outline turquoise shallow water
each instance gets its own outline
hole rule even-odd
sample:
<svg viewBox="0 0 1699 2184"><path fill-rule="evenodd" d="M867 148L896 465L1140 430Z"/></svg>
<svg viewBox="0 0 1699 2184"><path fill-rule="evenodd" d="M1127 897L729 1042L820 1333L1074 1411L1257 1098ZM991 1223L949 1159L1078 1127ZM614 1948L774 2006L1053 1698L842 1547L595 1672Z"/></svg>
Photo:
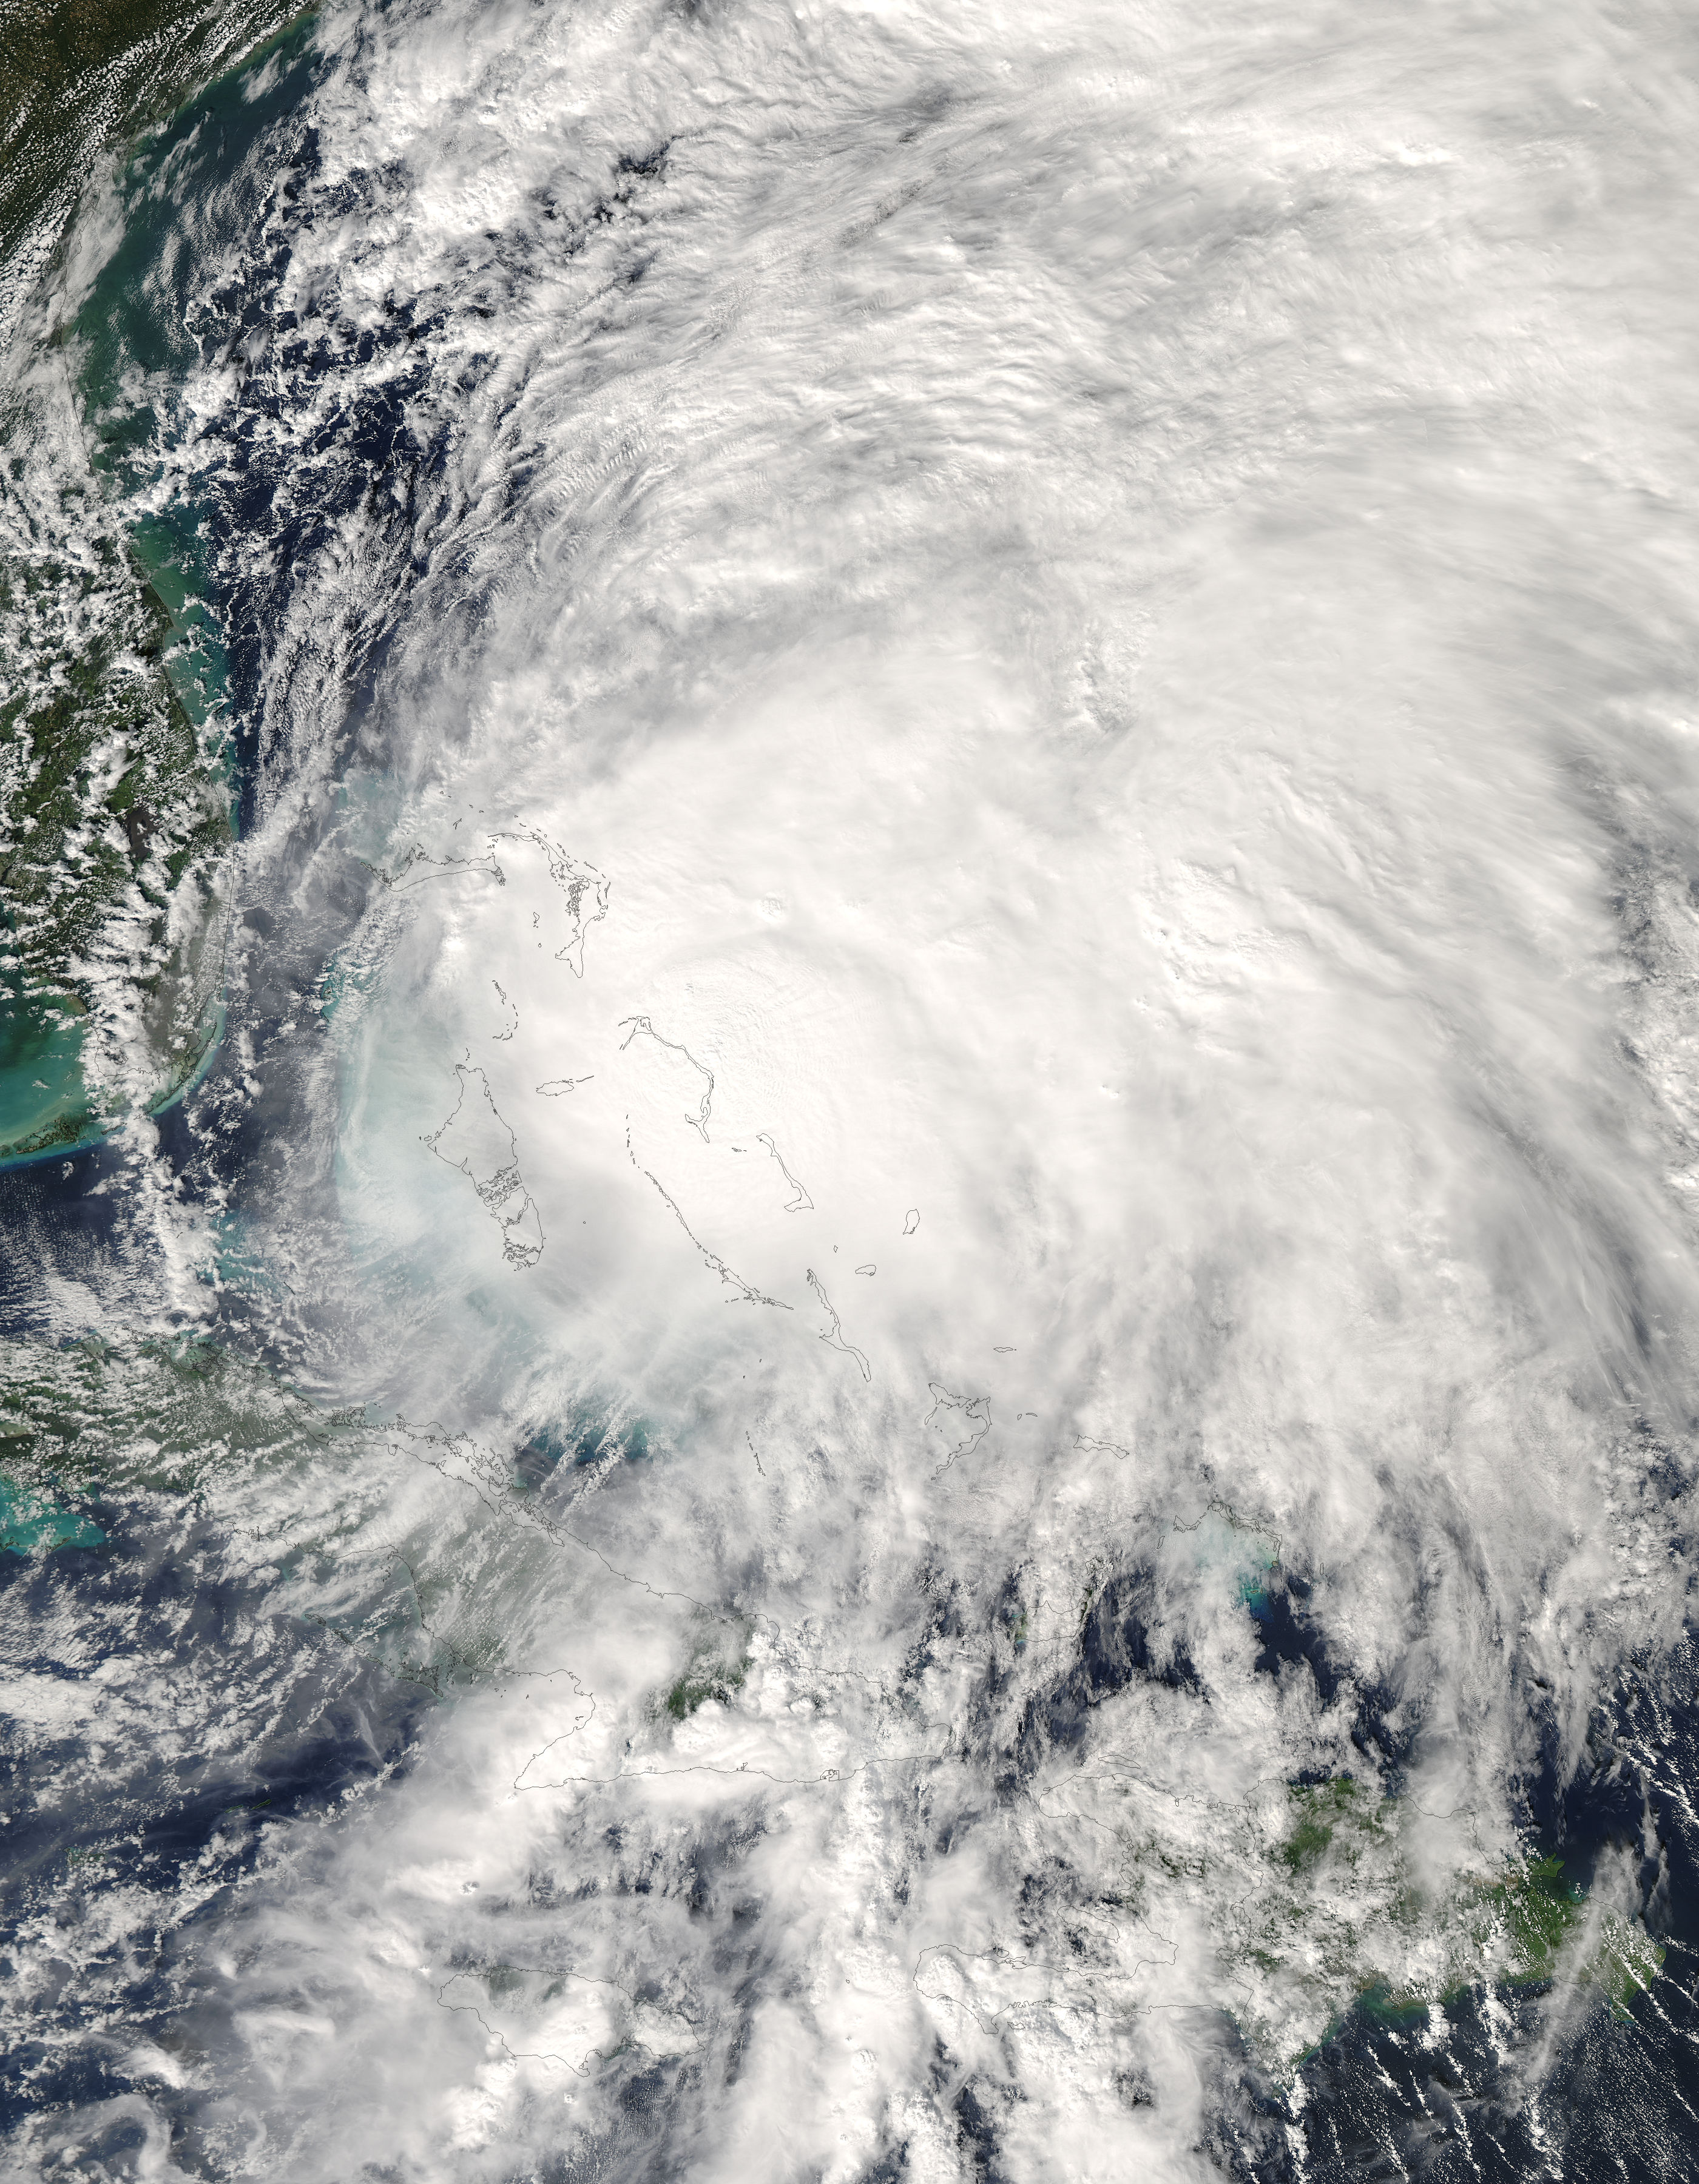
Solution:
<svg viewBox="0 0 1699 2184"><path fill-rule="evenodd" d="M1502 43L1429 89L1444 43L1269 10L1257 24L384 3L219 86L148 140L122 181L123 242L78 307L70 363L119 538L159 605L160 672L224 783L242 858L229 1067L162 1134L164 1157L70 1162L0 1184L39 1256L63 1250L49 1306L113 1329L87 1276L110 1223L125 1311L176 1309L204 1340L166 1360L45 1352L5 1544L19 1691L75 1722L27 1818L85 1879L19 1898L18 1953L39 2049L23 2128L39 2173L118 2172L103 2131L205 2176L1144 2177L1352 2184L1392 2150L1437 2184L1473 2131L1472 2174L1551 2173L1538 2139L1600 2130L1640 2051L1595 2008L1591 2088L1527 2091L1553 1967L1582 2003L1601 1989L1571 1937L1612 1900L1646 1975L1624 1975L1624 2011L1679 2008L1685 1963L1646 1937L1696 1903L1688 1790L1697 1740L1630 1718L1685 1579L1698 1323L1660 1175L1625 1154L1603 797L1579 828L1538 710L1560 626L1595 629L1611 693L1636 685L1634 634L1588 617L1609 507L1571 506L1547 452L1552 242L1585 208L1496 179L1501 86L1529 56ZM1636 962L1690 900L1675 761L1641 795ZM225 1900L234 1814L283 1827L284 1784L343 1812ZM1487 485L1460 515L1453 455L1512 471L1505 502L1587 543L1586 575L1529 556ZM44 1099L78 1070L75 1025L14 1059ZM1680 978L1646 970L1636 1053ZM137 1936L125 1997L95 1952ZM240 1360L262 1357L313 1394L298 1403Z"/></svg>
<svg viewBox="0 0 1699 2184"><path fill-rule="evenodd" d="M66 1546L92 1547L103 1544L108 1535L91 1520L57 1504L39 1489L10 1479L0 1470L0 1549L19 1557Z"/></svg>
<svg viewBox="0 0 1699 2184"><path fill-rule="evenodd" d="M8 979L3 1016L0 1016L0 1144L25 1144L62 1132L56 1143L0 1163L12 1166L19 1160L56 1156L97 1141L102 1134L81 1072L81 1027L67 1008L44 1006L27 1001L18 990L16 979Z"/></svg>
<svg viewBox="0 0 1699 2184"><path fill-rule="evenodd" d="M25 1002L8 1008L0 1024L0 1142L19 1149L0 1158L0 1171L60 1160L103 1143L123 1109L102 1110L85 1079L82 1022L61 1003L46 1006ZM148 1104L147 1113L156 1117L174 1109L204 1079L216 1059L226 1021L221 1001L209 1013L191 1066L175 1084L168 1084Z"/></svg>
<svg viewBox="0 0 1699 2184"><path fill-rule="evenodd" d="M227 732L230 668L210 571L213 512L186 474L160 499L180 440L183 382L201 359L192 323L193 296L207 278L207 259L244 208L230 201L232 179L245 174L257 136L298 97L298 66L311 39L308 16L199 94L136 147L119 185L125 220L119 245L95 278L68 332L79 354L75 387L88 432L89 482L116 519L137 584L161 630L157 670L201 749L209 790L225 808L232 837L238 830L241 796L235 738ZM102 1141L123 1105L98 1103L85 1078L83 1006L77 996L29 994L15 982L0 1024L0 1168L60 1157ZM145 1104L154 1114L179 1100L210 1067L224 1024L221 1003L205 1011L199 1036Z"/></svg>

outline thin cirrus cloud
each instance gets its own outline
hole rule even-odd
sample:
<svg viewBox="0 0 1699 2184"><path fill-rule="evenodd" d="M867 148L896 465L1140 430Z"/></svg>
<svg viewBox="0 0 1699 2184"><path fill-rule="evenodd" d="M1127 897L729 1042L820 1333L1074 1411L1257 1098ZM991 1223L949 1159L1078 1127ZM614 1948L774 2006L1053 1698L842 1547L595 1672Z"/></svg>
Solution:
<svg viewBox="0 0 1699 2184"><path fill-rule="evenodd" d="M1542 1737L1568 1765L1622 1663L1680 1630L1680 1582L1661 1576L1688 1475L1693 1304L1681 1001L1694 772L1676 688L1694 635L1674 203L1673 134L1624 135L1633 89L1578 9L1572 85L1528 24L1462 22L1050 10L506 14L439 5L324 19L314 190L276 302L358 328L411 298L450 488L396 618L340 819L300 823L329 760L312 690L279 694L281 760L249 868L321 904L354 854L371 878L337 946L363 977L301 1082L300 1129L334 1153L255 1211L261 1247L311 1264L324 1399L365 1404L378 1524L468 1545L437 1617L495 1649L382 1797L249 1892L213 2027L219 2130L264 2122L295 2174L504 2175L521 2151L766 2176L966 2173L1191 2176L1241 2053L1278 2087L1371 1981L1439 1997L1499 1962L1469 1908L1502 1880ZM291 626L327 610L343 560L297 573ZM1645 1492L1646 1435L1668 1451L1670 1506Z"/></svg>

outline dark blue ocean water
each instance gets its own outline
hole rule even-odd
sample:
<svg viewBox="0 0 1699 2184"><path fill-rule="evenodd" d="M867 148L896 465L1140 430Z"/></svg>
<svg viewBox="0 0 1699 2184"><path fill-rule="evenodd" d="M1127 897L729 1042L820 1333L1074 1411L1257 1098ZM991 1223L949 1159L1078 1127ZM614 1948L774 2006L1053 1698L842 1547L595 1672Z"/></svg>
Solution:
<svg viewBox="0 0 1699 2184"><path fill-rule="evenodd" d="M225 1039L203 1082L159 1120L148 1186L236 1239L205 1291L197 1337L278 1373L304 1373L337 1333L327 1303L243 1274L241 1223L265 1230L331 1186L337 1147L305 1127L332 963L382 883L338 833L347 777L405 770L404 722L387 688L399 632L423 616L470 649L489 604L467 549L453 450L467 419L485 426L499 330L443 379L430 340L448 314L490 316L526 282L534 237L494 231L458 296L391 294L358 325L301 320L290 301L292 255L316 227L404 203L417 179L375 165L327 175L311 103L340 61L309 20L147 139L121 180L122 234L73 321L94 462L117 497L136 502L137 553L199 606L195 672L230 726L228 779L240 838L276 820L262 867L237 865ZM124 2059L142 2041L194 2053L216 2077L230 2002L220 1967L248 1892L314 1828L376 1826L436 1711L430 1697L316 1625L275 1612L267 1581L233 1574L230 1537L192 1506L93 1484L78 1490L105 1544L0 1559L6 1674L70 1693L63 1717L7 1750L0 1944L38 1967L6 2064L4 2126L100 2111L134 2082ZM1691 1634L1666 1652L1632 1659L1599 1696L1579 1761L1563 1764L1546 1693L1510 1658L1539 1766L1506 1786L1526 1844L1585 1892L1603 1857L1633 1852L1646 1929L1665 1953L1653 1986L1614 2003L1594 1992L1555 2018L1546 1986L1475 1987L1446 1997L1443 2042L1369 1992L1280 2087L1226 2014L1211 2021L1205 2126L1188 2172L1262 2180L1657 2179L1699 2173L1699 1652ZM133 1326L158 1261L134 1156L109 1146L0 1173L0 1334L63 1345L69 1309L86 1330ZM1183 1644L1162 1640L1152 1571L1130 1551L1031 1700L1021 1732L984 1755L989 1788L1014 1802L1036 1763L1085 1742L1100 1706L1133 1688L1199 1693L1201 1674ZM1246 1598L1257 1673L1310 1680L1323 1706L1351 1694L1352 1741L1364 1774L1395 1797L1424 1723L1391 1674L1356 1663L1293 1576ZM594 2158L513 2175L691 2174L684 2125L710 2096L660 2070L628 2081L627 2137ZM939 2059L960 2175L1011 2180L1006 2116L1024 2093ZM94 1751L74 1701L103 1663L205 1717L210 1733L155 1751L145 1711ZM199 2136L208 2082L152 2092L183 2174L230 2175L227 2135ZM154 2143L132 2117L96 2121L66 2174L142 2177ZM543 1492L561 1465L561 1438L543 1432L509 1451L526 1490ZM334 628L320 622L327 559L359 540ZM479 526L521 522L530 474L516 465ZM970 1603L932 1636L977 1633L995 1613ZM895 2179L919 2167L899 2143L861 2172Z"/></svg>

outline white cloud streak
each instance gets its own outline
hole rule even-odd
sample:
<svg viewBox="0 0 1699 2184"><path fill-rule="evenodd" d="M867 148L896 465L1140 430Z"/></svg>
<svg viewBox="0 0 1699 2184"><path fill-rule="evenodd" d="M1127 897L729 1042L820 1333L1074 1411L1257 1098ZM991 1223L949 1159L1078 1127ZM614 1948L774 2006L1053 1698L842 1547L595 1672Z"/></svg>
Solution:
<svg viewBox="0 0 1699 2184"><path fill-rule="evenodd" d="M963 2176L989 2142L1006 2176L1195 2176L1234 2025L1277 2079L1349 2002L1358 1970L1440 1995L1507 1852L1543 1727L1567 1763L1623 1660L1680 1630L1695 1380L1691 1126L1695 276L1675 17L1548 10L471 8L328 15L318 157L281 300L350 337L404 300L425 341L447 477L342 810L299 875L289 846L326 769L308 678L250 869L305 891L354 854L380 871L302 1128L335 1148L335 1203L284 1194L268 1216L351 1333L311 1366L321 1388L416 1424L394 1445L526 1547L480 1580L477 1609L523 1674L460 1701L376 1810L281 1849L203 2017L220 2062L209 2111L268 2174L497 2176L554 2153L704 2177ZM1249 1595L1296 1574L1340 1677L1260 1673ZM641 1457L568 1462L529 1496L508 1483L511 1451L608 1407L645 1428ZM1291 1785L1348 1774L1379 1813L1303 1864ZM297 584L301 631L348 580L331 555ZM474 1111L494 1153L456 1159Z"/></svg>

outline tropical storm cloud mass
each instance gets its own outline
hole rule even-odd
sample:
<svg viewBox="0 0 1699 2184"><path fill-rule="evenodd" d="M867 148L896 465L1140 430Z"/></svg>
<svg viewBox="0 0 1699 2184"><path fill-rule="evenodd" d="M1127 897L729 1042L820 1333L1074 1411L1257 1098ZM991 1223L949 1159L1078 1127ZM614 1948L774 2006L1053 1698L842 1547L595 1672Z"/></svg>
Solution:
<svg viewBox="0 0 1699 2184"><path fill-rule="evenodd" d="M1691 1628L1699 1412L1699 35L1668 5L935 5L933 0L335 0L316 11L142 0L106 14L11 5L0 214L0 1519L3 2176L360 2184L1186 2184L1679 2177L1699 2165L1699 1662Z"/></svg>

